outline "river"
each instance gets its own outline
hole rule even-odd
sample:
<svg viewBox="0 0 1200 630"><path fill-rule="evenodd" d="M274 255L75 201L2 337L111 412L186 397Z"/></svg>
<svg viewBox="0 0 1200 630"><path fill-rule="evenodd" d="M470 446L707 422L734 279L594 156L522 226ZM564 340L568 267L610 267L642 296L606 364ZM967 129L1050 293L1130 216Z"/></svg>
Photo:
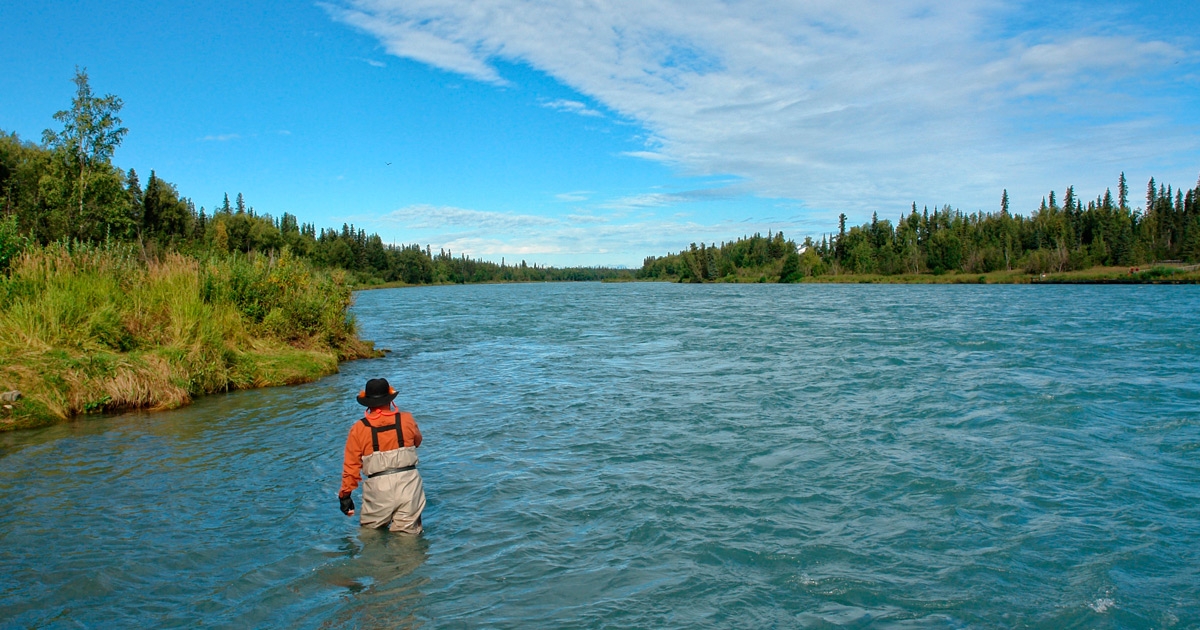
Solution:
<svg viewBox="0 0 1200 630"><path fill-rule="evenodd" d="M343 364L341 373L311 384L210 396L177 411L102 417L0 436L0 627L601 628L981 627L1200 628L1200 288L1187 286L915 286L591 284L439 286L359 293L354 309L362 335L393 351L387 358ZM420 466L428 497L424 536L416 540L360 528L338 511L336 497L345 434L362 410L353 400L366 378L388 377L424 432Z"/></svg>

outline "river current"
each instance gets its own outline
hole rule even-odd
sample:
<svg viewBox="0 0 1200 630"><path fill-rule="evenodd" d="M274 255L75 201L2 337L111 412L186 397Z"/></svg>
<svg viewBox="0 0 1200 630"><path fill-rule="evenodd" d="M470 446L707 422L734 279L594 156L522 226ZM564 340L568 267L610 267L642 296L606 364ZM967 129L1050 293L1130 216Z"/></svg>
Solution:
<svg viewBox="0 0 1200 630"><path fill-rule="evenodd" d="M341 373L311 384L210 396L177 411L88 418L55 427L0 435L0 627L711 628L895 627L900 628L1197 628L1200 617L1200 287L735 285L591 284L432 287L359 293L354 309L363 336L392 351L386 358L343 364ZM353 399L367 378L388 377L424 433L420 467L429 500L418 540L365 529L339 512L336 498L345 435L362 410Z"/></svg>

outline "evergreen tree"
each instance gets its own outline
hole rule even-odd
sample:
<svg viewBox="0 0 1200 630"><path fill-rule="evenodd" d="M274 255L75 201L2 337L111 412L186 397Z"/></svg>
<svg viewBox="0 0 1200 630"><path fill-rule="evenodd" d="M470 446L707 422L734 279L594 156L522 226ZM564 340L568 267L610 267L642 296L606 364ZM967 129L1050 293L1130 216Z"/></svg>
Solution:
<svg viewBox="0 0 1200 630"><path fill-rule="evenodd" d="M1128 208L1128 187L1124 172L1122 171L1119 178L1118 197L1119 208L1123 210Z"/></svg>
<svg viewBox="0 0 1200 630"><path fill-rule="evenodd" d="M162 207L161 183L156 176L155 170L151 171L143 197L143 207L141 229L146 235L155 235L158 231Z"/></svg>
<svg viewBox="0 0 1200 630"><path fill-rule="evenodd" d="M126 189L129 201L129 219L140 229L142 222L143 200L144 195L142 191L137 173L133 168L130 168L127 175L126 182Z"/></svg>
<svg viewBox="0 0 1200 630"><path fill-rule="evenodd" d="M839 216L839 232L834 246L836 259L840 260L844 259L846 253L845 246L847 216L842 212Z"/></svg>

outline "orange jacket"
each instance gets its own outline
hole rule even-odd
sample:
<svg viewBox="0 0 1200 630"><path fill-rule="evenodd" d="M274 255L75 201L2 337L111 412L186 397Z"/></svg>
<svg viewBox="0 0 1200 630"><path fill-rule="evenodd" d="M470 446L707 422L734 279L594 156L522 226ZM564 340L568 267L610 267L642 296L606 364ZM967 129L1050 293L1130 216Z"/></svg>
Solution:
<svg viewBox="0 0 1200 630"><path fill-rule="evenodd" d="M345 448L342 479L339 497L346 497L360 484L361 477L362 458L374 452L372 431L360 421L356 421L350 429ZM400 415L405 441L403 445L398 445L398 437L395 431L386 431L378 434L379 450L386 451L408 446L419 447L422 442L422 435L411 413L398 410L394 404L388 409L377 408L367 410L364 416L371 425L379 428L394 426L396 414Z"/></svg>

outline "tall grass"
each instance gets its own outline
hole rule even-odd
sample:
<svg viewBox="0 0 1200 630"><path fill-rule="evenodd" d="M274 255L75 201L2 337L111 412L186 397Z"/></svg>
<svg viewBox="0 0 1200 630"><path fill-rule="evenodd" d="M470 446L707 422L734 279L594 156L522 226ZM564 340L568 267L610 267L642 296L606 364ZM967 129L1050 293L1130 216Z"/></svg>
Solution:
<svg viewBox="0 0 1200 630"><path fill-rule="evenodd" d="M59 244L28 249L10 263L9 274L0 276L0 390L20 390L25 396L10 409L0 409L0 429L42 424L88 412L140 408L161 409L177 407L202 394L231 389L308 381L336 371L338 361L375 355L370 343L357 340L354 322L346 313L351 301L351 281L341 272L318 271L292 255L229 255L194 258L172 253L149 257L133 244Z"/></svg>

